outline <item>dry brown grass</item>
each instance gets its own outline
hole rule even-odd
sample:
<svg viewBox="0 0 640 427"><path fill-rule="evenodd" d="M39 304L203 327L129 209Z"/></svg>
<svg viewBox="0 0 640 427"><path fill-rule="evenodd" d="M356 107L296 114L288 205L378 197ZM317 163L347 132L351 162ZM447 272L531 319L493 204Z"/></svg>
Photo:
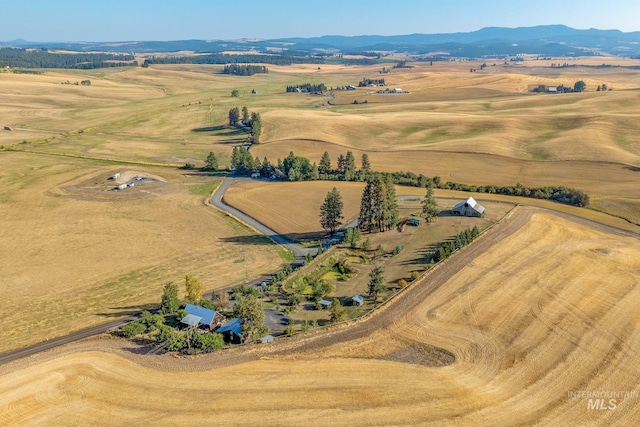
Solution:
<svg viewBox="0 0 640 427"><path fill-rule="evenodd" d="M348 223L358 217L360 206L360 200L364 184L351 182L332 182L322 181L289 183L281 182L269 182L253 180L245 180L234 183L225 194L224 200L231 205L257 219L279 233L294 235L299 238L310 236L323 232L319 222L320 207L328 193L335 187L340 191L344 204L343 223Z"/></svg>
<svg viewBox="0 0 640 427"><path fill-rule="evenodd" d="M637 238L625 237L548 214L524 210L494 231L511 230L498 244L475 251L482 239L467 249L471 260L461 254L457 274L432 288L427 299L415 301L405 297L383 311L396 319L353 340L309 348L309 352L292 351L300 340L234 352L237 362L241 352L280 353L277 359L268 358L217 369L207 368L224 354L194 360L165 358L162 370L136 364L128 358L149 365L149 356L133 356L127 350L109 354L93 351L69 352L60 357L44 355L30 363L24 362L5 368L0 388L0 412L4 423L111 424L115 412L119 423L199 424L212 422L236 425L368 425L467 424L480 425L549 424L630 425L637 419L637 398L618 399L615 411L587 410L587 399L568 398L568 391L593 391L636 390L640 381L638 329L640 318L634 308L640 299L640 245ZM420 352L431 344L454 352L457 361L449 366L437 368L418 365ZM428 288L438 275L437 269L418 286ZM206 369L198 372L181 372L186 369ZM417 359L403 357L411 352Z"/></svg>
<svg viewBox="0 0 640 427"><path fill-rule="evenodd" d="M17 153L1 153L0 197L2 238L0 242L0 296L3 308L0 312L0 352L38 342L139 311L147 304L157 304L164 284L173 281L183 286L185 274L191 274L200 279L208 290L221 288L273 270L281 263L276 247L204 203L204 196L190 194L190 187L208 182L209 193L217 181L210 178L190 177L170 168L120 167L79 160ZM106 190L116 185L105 179L116 172L160 176L169 182L161 184L141 185L116 193Z"/></svg>

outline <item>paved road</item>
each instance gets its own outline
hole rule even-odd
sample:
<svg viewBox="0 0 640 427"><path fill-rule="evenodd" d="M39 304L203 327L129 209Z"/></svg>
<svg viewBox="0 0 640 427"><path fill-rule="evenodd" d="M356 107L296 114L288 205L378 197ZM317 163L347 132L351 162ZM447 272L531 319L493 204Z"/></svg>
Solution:
<svg viewBox="0 0 640 427"><path fill-rule="evenodd" d="M106 332L110 329L118 327L136 319L136 316L131 316L126 318L117 320L86 329L67 335L49 340L27 347L1 354L0 355L0 365L15 360L40 352L98 334Z"/></svg>
<svg viewBox="0 0 640 427"><path fill-rule="evenodd" d="M256 220L248 215L237 209L232 207L224 202L224 194L234 180L246 180L252 178L236 178L227 176L211 198L210 203L222 210L232 215L272 240L288 249L298 258L304 258L308 253L315 254L317 248L308 248L292 242Z"/></svg>

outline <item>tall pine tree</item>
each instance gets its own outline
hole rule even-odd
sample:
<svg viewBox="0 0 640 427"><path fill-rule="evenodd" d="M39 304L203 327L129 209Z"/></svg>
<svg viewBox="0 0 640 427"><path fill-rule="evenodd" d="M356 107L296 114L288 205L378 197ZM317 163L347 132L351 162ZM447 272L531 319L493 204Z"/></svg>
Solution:
<svg viewBox="0 0 640 427"><path fill-rule="evenodd" d="M340 192L334 187L327 195L323 203L320 208L320 221L321 225L324 229L332 234L335 232L342 223L341 221L343 218L342 214L343 204L342 198Z"/></svg>
<svg viewBox="0 0 640 427"><path fill-rule="evenodd" d="M422 210L424 215L428 222L430 222L436 218L439 212L439 209L437 203L434 198L434 185L428 181L425 198L422 203Z"/></svg>

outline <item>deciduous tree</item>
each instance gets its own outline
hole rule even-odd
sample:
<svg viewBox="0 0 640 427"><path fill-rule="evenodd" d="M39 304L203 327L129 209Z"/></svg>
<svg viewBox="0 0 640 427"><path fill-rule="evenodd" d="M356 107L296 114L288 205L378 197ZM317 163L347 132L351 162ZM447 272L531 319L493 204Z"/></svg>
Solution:
<svg viewBox="0 0 640 427"><path fill-rule="evenodd" d="M186 289L185 300L189 303L195 303L199 302L202 298L202 293L204 289L203 284L199 280L194 277L190 275L185 275L185 285Z"/></svg>
<svg viewBox="0 0 640 427"><path fill-rule="evenodd" d="M268 333L269 329L264 323L265 317L260 301L253 295L248 295L246 296L237 296L233 312L234 317L239 318L242 324L242 336L245 341L261 337Z"/></svg>

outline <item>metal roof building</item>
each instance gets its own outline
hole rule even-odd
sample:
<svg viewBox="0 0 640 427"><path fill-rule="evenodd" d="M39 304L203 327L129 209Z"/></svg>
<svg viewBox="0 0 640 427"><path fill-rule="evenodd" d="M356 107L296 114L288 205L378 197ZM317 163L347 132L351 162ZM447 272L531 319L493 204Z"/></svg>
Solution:
<svg viewBox="0 0 640 427"><path fill-rule="evenodd" d="M185 324L191 327L195 327L199 325L202 319L201 317L191 314L186 315L181 321L181 323Z"/></svg>
<svg viewBox="0 0 640 427"><path fill-rule="evenodd" d="M454 215L473 217L480 217L484 214L485 208L474 200L473 197L469 197L468 199L455 205L452 209L453 216Z"/></svg>
<svg viewBox="0 0 640 427"><path fill-rule="evenodd" d="M201 318L200 324L207 327L212 330L219 325L225 319L223 315L216 311L212 310L196 305L190 304L186 304L185 310L189 315L193 315Z"/></svg>
<svg viewBox="0 0 640 427"><path fill-rule="evenodd" d="M226 341L233 343L242 343L242 324L239 318L233 318L228 322L217 330L217 332L223 334Z"/></svg>

